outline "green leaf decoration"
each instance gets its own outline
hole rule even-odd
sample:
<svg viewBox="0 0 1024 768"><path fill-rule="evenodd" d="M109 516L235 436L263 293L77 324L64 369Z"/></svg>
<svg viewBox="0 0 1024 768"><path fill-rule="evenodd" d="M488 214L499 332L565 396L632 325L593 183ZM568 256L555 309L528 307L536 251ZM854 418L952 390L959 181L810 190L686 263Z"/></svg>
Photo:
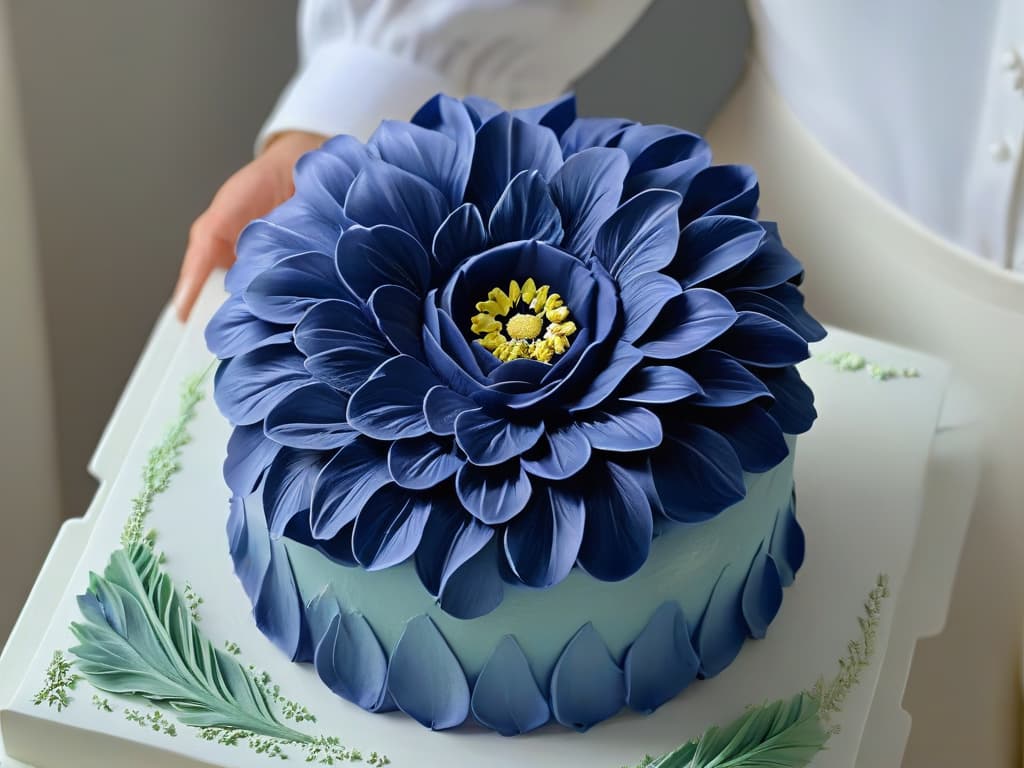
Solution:
<svg viewBox="0 0 1024 768"><path fill-rule="evenodd" d="M212 645L200 632L185 600L176 592L168 576L160 569L157 556L147 544L140 543L127 550L116 551L103 575L91 574L88 592L79 599L85 621L72 623L72 630L80 644L69 650L79 659L77 669L97 688L108 693L139 696L175 709L182 724L200 727L228 727L289 741L306 742L311 738L280 723L266 695L234 657Z"/></svg>
<svg viewBox="0 0 1024 768"><path fill-rule="evenodd" d="M699 738L648 764L653 768L801 768L809 763L814 756L824 748L828 735L820 720L817 703L807 694L801 693L788 700L781 700L749 709L744 715L726 727L712 727Z"/></svg>

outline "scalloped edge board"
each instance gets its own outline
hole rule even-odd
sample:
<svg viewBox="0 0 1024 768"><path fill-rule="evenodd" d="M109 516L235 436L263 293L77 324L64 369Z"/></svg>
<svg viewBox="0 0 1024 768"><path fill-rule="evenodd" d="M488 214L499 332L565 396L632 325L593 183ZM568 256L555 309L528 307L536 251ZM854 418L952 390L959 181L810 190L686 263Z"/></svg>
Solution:
<svg viewBox="0 0 1024 768"><path fill-rule="evenodd" d="M748 643L734 665L717 678L699 683L648 718L624 714L582 735L547 728L531 736L508 739L475 729L433 734L405 717L371 715L333 697L305 667L290 664L258 632L246 615L249 605L232 574L223 532L227 490L220 488L219 457L228 430L207 397L194 424L195 441L185 449L184 468L149 522L161 534L158 545L168 553L168 567L180 585L187 577L205 599L203 629L217 639L238 641L247 657L269 671L287 694L321 714L320 729L348 738L357 747L387 752L394 765L422 768L474 764L503 768L531 763L541 768L575 764L615 767L673 747L714 724L728 722L748 704L791 694L832 670L853 630L863 596L880 570L889 573L895 596L885 614L878 658L846 705L841 732L814 763L815 767L898 764L910 727L900 704L915 640L942 627L974 486L961 483L949 494L951 465L959 478L976 478L970 427L938 429L950 372L942 361L836 330L814 351L851 350L888 363L919 367L922 378L878 383L865 374L841 373L812 359L802 369L817 394L821 420L800 446L797 472L801 520L808 532L808 559L766 640ZM31 705L53 650L71 645L67 625L75 613L73 596L84 588L86 571L100 569L115 546L145 455L174 414L180 381L207 364L201 329L222 298L217 275L206 288L191 322L182 330L168 310L160 320L91 462L102 484L85 517L64 525L0 661L0 722L10 751L40 768L59 768L71 758L80 766L189 766L252 766L252 753L201 741L185 728L172 740L91 707L87 685L63 713ZM169 521L190 515L190 506L196 523L208 526L210 537L194 548ZM920 518L926 494L930 513ZM25 765L3 757L0 765ZM886 427L899 417L900 430Z"/></svg>

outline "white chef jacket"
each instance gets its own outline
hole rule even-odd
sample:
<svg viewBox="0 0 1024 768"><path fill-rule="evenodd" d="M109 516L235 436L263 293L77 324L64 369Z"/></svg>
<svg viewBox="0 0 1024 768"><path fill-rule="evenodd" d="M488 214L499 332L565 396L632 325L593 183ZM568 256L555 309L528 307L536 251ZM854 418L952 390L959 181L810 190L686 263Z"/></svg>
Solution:
<svg viewBox="0 0 1024 768"><path fill-rule="evenodd" d="M877 191L937 233L992 262L1024 273L1024 0L750 0L758 48L782 97L820 142ZM406 119L435 92L486 95L509 108L532 105L560 94L624 34L649 5L649 0L302 0L299 13L300 67L260 134L260 143L274 133L290 129L367 137L382 118Z"/></svg>

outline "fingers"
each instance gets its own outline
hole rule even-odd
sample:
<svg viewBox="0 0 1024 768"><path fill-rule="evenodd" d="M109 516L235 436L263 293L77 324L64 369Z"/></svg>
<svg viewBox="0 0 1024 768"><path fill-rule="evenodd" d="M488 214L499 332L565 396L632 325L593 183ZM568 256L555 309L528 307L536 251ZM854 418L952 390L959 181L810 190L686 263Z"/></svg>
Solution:
<svg viewBox="0 0 1024 768"><path fill-rule="evenodd" d="M234 260L234 239L227 239L206 223L205 213L193 227L175 291L173 301L178 319L184 323L188 318L202 288L212 271L219 267L228 268Z"/></svg>

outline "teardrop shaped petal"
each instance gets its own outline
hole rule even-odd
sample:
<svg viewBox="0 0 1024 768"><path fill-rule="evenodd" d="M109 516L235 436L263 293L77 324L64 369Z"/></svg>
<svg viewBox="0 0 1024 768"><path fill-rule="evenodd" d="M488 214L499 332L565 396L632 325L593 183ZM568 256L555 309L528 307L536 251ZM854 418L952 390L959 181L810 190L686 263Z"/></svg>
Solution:
<svg viewBox="0 0 1024 768"><path fill-rule="evenodd" d="M512 460L501 465L480 467L465 462L456 475L456 488L459 499L468 512L485 524L494 525L506 522L521 512L530 499L531 484L528 476L518 460Z"/></svg>
<svg viewBox="0 0 1024 768"><path fill-rule="evenodd" d="M622 708L625 698L624 673L614 662L605 643L591 624L587 623L574 636L563 651L553 670L551 682L551 707L554 718L563 725L581 732L617 713Z"/></svg>
<svg viewBox="0 0 1024 768"><path fill-rule="evenodd" d="M471 707L474 717L483 725L496 731L505 736L513 736L528 732L545 724L551 717L549 706L534 678L527 659L513 636L505 635L485 663L475 684L471 700Z"/></svg>
<svg viewBox="0 0 1024 768"><path fill-rule="evenodd" d="M393 651L388 669L387 688L396 705L404 712L426 727L436 730L451 728L463 723L469 712L470 693L464 672L443 637L429 618L422 615L409 620Z"/></svg>
<svg viewBox="0 0 1024 768"><path fill-rule="evenodd" d="M645 714L653 711L682 692L697 676L700 663L692 644L686 619L677 602L664 602L657 610L627 652L623 663L627 706Z"/></svg>

